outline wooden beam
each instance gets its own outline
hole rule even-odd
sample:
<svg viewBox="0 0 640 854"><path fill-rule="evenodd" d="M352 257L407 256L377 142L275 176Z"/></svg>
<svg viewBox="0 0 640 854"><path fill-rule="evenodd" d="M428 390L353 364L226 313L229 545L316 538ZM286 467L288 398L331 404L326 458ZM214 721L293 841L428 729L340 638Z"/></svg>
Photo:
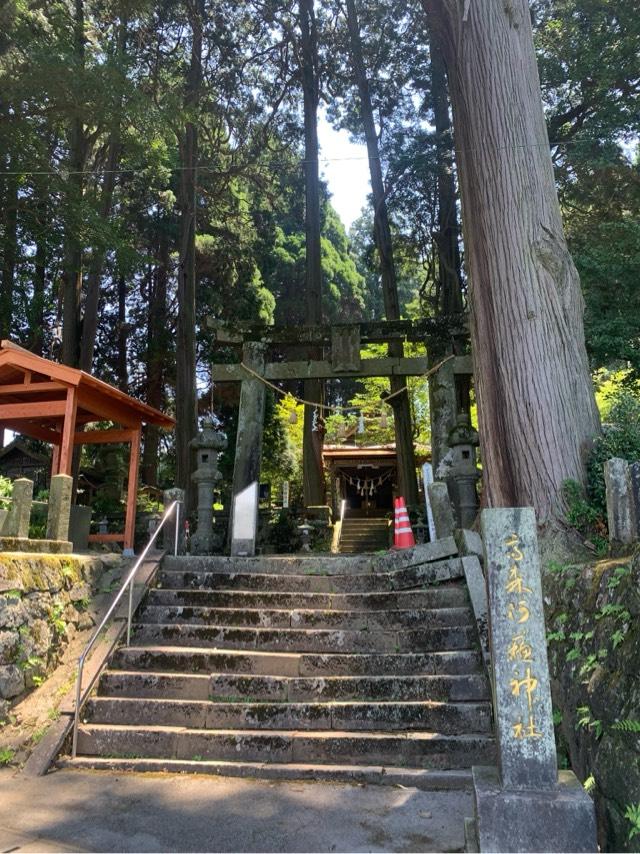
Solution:
<svg viewBox="0 0 640 854"><path fill-rule="evenodd" d="M66 400L58 401L10 403L8 404L0 404L0 421L11 420L15 421L41 418L48 419L56 417L64 416L66 408Z"/></svg>
<svg viewBox="0 0 640 854"><path fill-rule="evenodd" d="M72 387L68 389L65 404L65 415L63 425L62 437L60 445L59 474L72 475L72 467L74 439L76 424L77 396L77 389Z"/></svg>
<svg viewBox="0 0 640 854"><path fill-rule="evenodd" d="M53 445L52 461L51 472L51 476L56 476L59 472L60 450L60 444L58 443Z"/></svg>
<svg viewBox="0 0 640 854"><path fill-rule="evenodd" d="M112 542L125 542L125 533L107 533L105 534L90 534L88 538L89 542L105 543Z"/></svg>
<svg viewBox="0 0 640 854"><path fill-rule="evenodd" d="M61 433L54 430L44 427L37 423L36 424L26 421L6 421L2 420L2 426L16 433L39 439L45 442L53 444L59 443L61 439Z"/></svg>
<svg viewBox="0 0 640 854"><path fill-rule="evenodd" d="M76 432L74 436L74 444L78 445L87 444L120 443L130 443L137 432L130 429L106 429L104 430L95 430L80 432Z"/></svg>
<svg viewBox="0 0 640 854"><path fill-rule="evenodd" d="M136 509L140 453L141 431L139 427L137 431L132 431L133 435L131 439L127 495L127 504L125 526L124 550L130 549L133 550L134 544Z"/></svg>
<svg viewBox="0 0 640 854"><path fill-rule="evenodd" d="M32 383L20 383L4 385L0 385L0 396L27 393L29 394L56 391L66 391L68 386L62 383L51 381Z"/></svg>

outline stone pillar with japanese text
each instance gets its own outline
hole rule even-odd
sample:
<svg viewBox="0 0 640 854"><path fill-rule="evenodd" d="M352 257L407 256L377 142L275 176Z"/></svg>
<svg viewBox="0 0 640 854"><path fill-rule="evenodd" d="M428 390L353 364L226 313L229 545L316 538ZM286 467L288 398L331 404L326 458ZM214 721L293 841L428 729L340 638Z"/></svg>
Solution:
<svg viewBox="0 0 640 854"><path fill-rule="evenodd" d="M489 630L497 757L497 767L473 767L475 819L472 823L475 841L480 851L597 851L594 804L571 771L558 771L552 711L536 521L533 508L485 509L481 515L489 609Z"/></svg>

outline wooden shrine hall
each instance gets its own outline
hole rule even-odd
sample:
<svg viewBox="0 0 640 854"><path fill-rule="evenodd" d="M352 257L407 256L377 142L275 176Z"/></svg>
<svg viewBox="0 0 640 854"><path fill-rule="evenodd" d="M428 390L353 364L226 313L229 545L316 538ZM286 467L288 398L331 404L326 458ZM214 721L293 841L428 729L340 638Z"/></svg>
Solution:
<svg viewBox="0 0 640 854"><path fill-rule="evenodd" d="M133 550L142 424L151 424L166 429L174 428L174 419L84 372L37 356L7 340L0 341L0 427L53 445L52 475L64 474L71 476L74 447L84 444L126 443L130 445L125 532L91 535L90 540L96 542L122 542L125 550ZM107 429L84 429L87 425L106 421L116 425Z"/></svg>

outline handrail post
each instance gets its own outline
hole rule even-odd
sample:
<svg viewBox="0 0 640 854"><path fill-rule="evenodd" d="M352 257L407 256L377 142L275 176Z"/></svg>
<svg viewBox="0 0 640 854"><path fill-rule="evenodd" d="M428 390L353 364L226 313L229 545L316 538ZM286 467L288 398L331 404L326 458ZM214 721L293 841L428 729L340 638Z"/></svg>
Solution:
<svg viewBox="0 0 640 854"><path fill-rule="evenodd" d="M180 514L180 502L177 500L175 510L176 515L175 522L175 526L174 549L174 556L177 556L178 552L179 536Z"/></svg>

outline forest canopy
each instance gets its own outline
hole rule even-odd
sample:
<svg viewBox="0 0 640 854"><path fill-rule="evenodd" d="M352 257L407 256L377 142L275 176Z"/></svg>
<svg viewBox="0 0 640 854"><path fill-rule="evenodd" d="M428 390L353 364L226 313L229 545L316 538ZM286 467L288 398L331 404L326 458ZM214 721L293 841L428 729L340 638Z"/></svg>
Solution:
<svg viewBox="0 0 640 854"><path fill-rule="evenodd" d="M0 11L0 334L36 352L91 371L155 407L175 413L185 392L184 353L194 346L198 414L214 411L233 444L238 388L210 385L210 363L232 359L232 354L212 345L207 319L297 325L305 322L305 175L304 58L300 32L303 3L208 0L48 0L1 0ZM582 281L588 354L593 370L620 371L630 384L640 375L640 160L638 154L640 20L632 4L600 0L539 0L531 8L551 153L568 242ZM449 240L462 308L466 302L464 244L460 226L445 231L442 219L442 170L448 168L458 208L445 76L439 73L428 16L419 2L380 0L358 6L358 44L354 40L354 2L319 0L312 6L313 82L318 107L357 142L367 141L358 68L366 74L394 252L400 316L421 317L447 313L443 243ZM347 232L332 204L329 187L319 182L323 319L330 321L381 319L386 314L370 204ZM286 402L269 400L264 450L271 469L295 475L294 435ZM149 429L145 437L142 478L147 485L172 482L174 440ZM380 399L377 384L331 383L327 399L371 407ZM426 393L417 387L410 404L422 414L415 436L425 441ZM392 438L389 428L373 438Z"/></svg>

